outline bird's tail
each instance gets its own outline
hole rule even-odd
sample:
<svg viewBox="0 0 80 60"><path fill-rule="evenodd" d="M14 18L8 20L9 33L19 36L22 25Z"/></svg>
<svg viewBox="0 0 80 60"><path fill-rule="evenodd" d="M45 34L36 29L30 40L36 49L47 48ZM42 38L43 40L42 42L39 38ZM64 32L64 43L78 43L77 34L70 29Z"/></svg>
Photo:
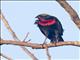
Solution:
<svg viewBox="0 0 80 60"><path fill-rule="evenodd" d="M59 36L59 38L58 42L64 42L63 38L61 37L63 36Z"/></svg>

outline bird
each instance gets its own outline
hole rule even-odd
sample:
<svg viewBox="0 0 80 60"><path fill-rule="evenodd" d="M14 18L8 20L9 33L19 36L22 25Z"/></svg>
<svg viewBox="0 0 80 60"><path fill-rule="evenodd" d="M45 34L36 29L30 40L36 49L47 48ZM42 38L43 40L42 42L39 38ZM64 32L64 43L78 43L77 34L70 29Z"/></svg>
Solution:
<svg viewBox="0 0 80 60"><path fill-rule="evenodd" d="M36 24L39 28L42 33L50 40L50 44L51 43L64 42L63 38L62 38L64 30L61 23L57 17L47 14L43 14L45 13L41 14L40 14L35 17L36 18L37 18L34 24Z"/></svg>

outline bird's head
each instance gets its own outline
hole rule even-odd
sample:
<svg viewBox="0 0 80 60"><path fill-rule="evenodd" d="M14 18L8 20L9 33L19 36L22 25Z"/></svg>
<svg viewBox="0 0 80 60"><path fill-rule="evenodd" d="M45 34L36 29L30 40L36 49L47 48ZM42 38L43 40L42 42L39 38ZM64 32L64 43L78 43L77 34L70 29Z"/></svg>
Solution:
<svg viewBox="0 0 80 60"><path fill-rule="evenodd" d="M35 22L36 25L38 22L42 22L53 19L53 16L46 14L40 14L34 18L38 18L37 19Z"/></svg>
<svg viewBox="0 0 80 60"><path fill-rule="evenodd" d="M41 14L35 17L38 19L35 21L35 25L36 24L43 26L48 26L52 25L56 23L55 17L47 14Z"/></svg>

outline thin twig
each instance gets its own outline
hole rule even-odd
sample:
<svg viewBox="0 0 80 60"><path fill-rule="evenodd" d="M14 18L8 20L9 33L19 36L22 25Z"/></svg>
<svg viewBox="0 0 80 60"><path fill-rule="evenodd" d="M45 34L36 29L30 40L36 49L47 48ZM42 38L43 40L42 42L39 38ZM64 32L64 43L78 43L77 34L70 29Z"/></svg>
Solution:
<svg viewBox="0 0 80 60"><path fill-rule="evenodd" d="M48 57L48 60L51 60L51 58L48 47L47 46L46 44L46 53Z"/></svg>
<svg viewBox="0 0 80 60"><path fill-rule="evenodd" d="M12 58L1 53L0 52L0 56L1 56L9 60L12 60Z"/></svg>
<svg viewBox="0 0 80 60"><path fill-rule="evenodd" d="M70 16L74 23L76 24L79 29L80 29L80 19L77 13L66 1L67 0L56 0L65 10Z"/></svg>
<svg viewBox="0 0 80 60"><path fill-rule="evenodd" d="M26 40L29 34L29 32L28 32L23 40L24 42Z"/></svg>
<svg viewBox="0 0 80 60"><path fill-rule="evenodd" d="M51 56L50 56L48 48L46 43L47 37L45 37L44 43L46 46L45 50L46 48L46 52L48 59L49 60L51 60Z"/></svg>
<svg viewBox="0 0 80 60"><path fill-rule="evenodd" d="M0 15L1 19L0 20L2 20L5 26L11 34L14 40L20 41L13 30L12 29L8 23L8 22L2 13L2 11ZM30 57L34 60L38 60L33 54L28 51L28 49L22 46L20 47L26 52L24 53L29 54Z"/></svg>

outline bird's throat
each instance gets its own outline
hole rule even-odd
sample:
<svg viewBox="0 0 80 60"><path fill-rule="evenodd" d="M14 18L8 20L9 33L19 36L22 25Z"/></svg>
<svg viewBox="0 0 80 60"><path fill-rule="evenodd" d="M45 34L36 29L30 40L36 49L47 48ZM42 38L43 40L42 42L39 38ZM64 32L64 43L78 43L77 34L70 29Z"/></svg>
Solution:
<svg viewBox="0 0 80 60"><path fill-rule="evenodd" d="M43 21L40 21L38 24L42 26L49 26L55 24L57 22L54 20L47 20Z"/></svg>

